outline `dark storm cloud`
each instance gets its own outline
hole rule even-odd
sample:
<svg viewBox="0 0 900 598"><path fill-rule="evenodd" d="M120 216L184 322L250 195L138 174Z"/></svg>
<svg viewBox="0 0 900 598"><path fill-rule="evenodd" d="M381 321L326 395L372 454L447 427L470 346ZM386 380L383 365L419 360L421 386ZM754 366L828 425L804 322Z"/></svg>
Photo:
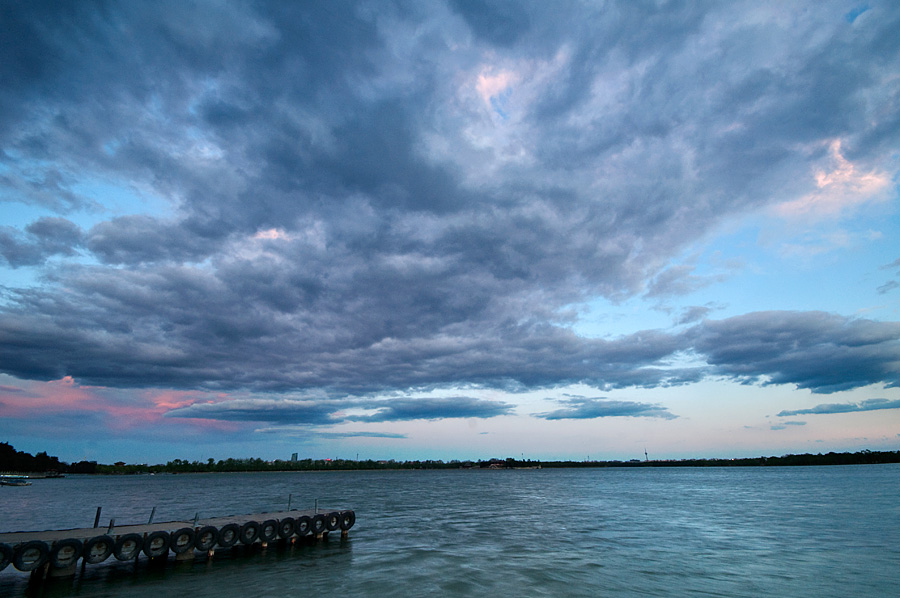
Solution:
<svg viewBox="0 0 900 598"><path fill-rule="evenodd" d="M224 234L273 226L291 226L312 213L338 218L354 213L346 195L361 192L367 203L383 210L466 211L499 233L512 228L520 233L497 247L514 258L523 239L520 214L536 199L559 219L560 228L594 230L588 239L560 239L558 230L542 230L543 262L565 256L574 263L562 273L583 279L584 290L609 294L634 292L658 255L635 253L634 248L652 241L651 252L667 252L715 220L730 201L747 201L741 190L792 163L776 149L794 138L767 144L762 164L744 179L735 176L734 164L750 164L747 153L757 134L788 136L797 116L858 114L844 105L870 85L865 66L834 59L847 70L835 75L820 67L821 55L801 53L806 81L789 89L756 83L761 75L789 82L793 73L775 75L768 62L784 59L753 43L760 33L752 25L736 26L736 36L714 41L725 47L699 58L691 49L704 23L726 18L697 5L660 11L626 3L581 14L542 4L456 3L462 22L435 5L430 13L382 5L381 13L359 3L230 5L223 11L175 2L163 9L139 4L100 9L82 3L58 14L40 3L33 15L18 13L9 26L47 48L46 61L11 53L31 83L8 89L9 101L35 102L20 132L5 135L4 146L37 160L51 157L68 172L83 168L140 181L182 201L183 227L214 252ZM523 50L505 50L506 61L547 59L567 47L574 56L558 75L572 81L565 100L542 122L539 108L526 123L545 169L505 168L496 182L477 193L461 184L459 164L434 161L423 154L423 136L436 133L472 152L471 143L457 136L463 114L433 112L435 103L453 99L445 81L458 73L437 50L464 42L471 27L484 45L465 46L459 67L475 67L499 35L482 35L477 26L502 33L503 47L521 38ZM607 67L630 67L649 58L649 67L613 114L592 125L594 135L564 123L591 110L588 84L602 82ZM119 219L106 223L99 254L123 261L132 252L133 221ZM657 174L635 181L603 176L595 193L586 193L584 175L605 164ZM690 141L682 137L684 127L724 127L738 119L749 129L744 134ZM819 82L842 110L809 110L805 103L786 115L779 92L788 90L792 99L820 106L823 95L804 90ZM832 56L853 56L858 42L833 24ZM690 168L701 168L717 194L693 186L671 187ZM423 31L401 55L391 46L397 36L416 26ZM141 258L202 260L196 251L137 255ZM720 53L759 63L735 74ZM508 202L523 209L496 214L485 208ZM816 129L820 135L848 133L851 127ZM847 74L844 84L831 87L832 77ZM684 163L684 149L694 154L694 165ZM541 274L540 258L534 269L517 275ZM398 63L415 74L393 72ZM441 36L433 29L438 19L445 28ZM701 72L700 85L684 86ZM704 200L685 204L687 194ZM471 258L485 258L475 246ZM723 105L739 113L721 114ZM521 188L508 196L513 181ZM736 145L721 147L730 136Z"/></svg>
<svg viewBox="0 0 900 598"><path fill-rule="evenodd" d="M0 255L11 268L43 264L46 259L55 255L72 256L77 253L77 249L83 242L82 230L71 221L58 217L43 217L29 224L22 233L12 227L0 227Z"/></svg>
<svg viewBox="0 0 900 598"><path fill-rule="evenodd" d="M29 164L20 164L10 155L0 150L0 201L16 203L45 208L60 214L68 214L80 209L89 211L98 209L97 204L88 198L71 190L70 186L76 181L76 177L61 172L51 166L42 172ZM4 120L0 115L0 123Z"/></svg>
<svg viewBox="0 0 900 598"><path fill-rule="evenodd" d="M299 423L311 425L323 425L337 423L342 420L333 416L345 405L334 401L296 400L286 399L236 399L225 402L217 403L195 403L186 407L179 407L166 413L166 417L211 419L231 421L239 421Z"/></svg>
<svg viewBox="0 0 900 598"><path fill-rule="evenodd" d="M482 0L451 0L451 7L465 19L466 23L478 37L485 39L489 43L504 46L511 46L529 27L530 15L523 7L522 2L511 0L500 0L496 1Z"/></svg>
<svg viewBox="0 0 900 598"><path fill-rule="evenodd" d="M202 260L210 248L210 241L195 234L184 226L164 222L149 216L136 215L120 217L99 223L90 230L86 237L86 246L99 259L104 263L133 265L142 263L171 261L176 263Z"/></svg>
<svg viewBox="0 0 900 598"><path fill-rule="evenodd" d="M180 267L123 273L86 268L67 277L68 296L48 296L36 290L8 292L21 308L20 317L0 320L0 333L15 341L0 346L4 370L24 378L59 378L67 373L92 384L111 386L140 386L165 385L279 390L322 387L337 392L367 392L387 389L462 384L518 389L587 381L607 387L662 385L697 380L701 372L662 368L661 362L680 348L679 338L651 330L611 340L581 338L566 329L544 323L497 318L491 307L443 291L451 279L432 287L426 280L413 283L404 276L372 281L368 294L354 291L353 276L369 276L351 269L326 281L304 270L317 267L305 261L299 273L262 259L251 277L227 283L207 271ZM39 320L36 314L51 307L57 316Z"/></svg>
<svg viewBox="0 0 900 598"><path fill-rule="evenodd" d="M900 358L900 323L847 318L822 312L758 312L719 321L705 321L686 333L695 352L703 356L715 372L747 383L792 384L819 393L835 392L881 382L889 386L900 386L900 374L895 366Z"/></svg>
<svg viewBox="0 0 900 598"><path fill-rule="evenodd" d="M782 411L777 415L781 417L811 414L832 414L860 412L893 409L900 409L900 400L879 399L867 399L858 403L821 404L809 409L791 410Z"/></svg>
<svg viewBox="0 0 900 598"><path fill-rule="evenodd" d="M511 414L513 406L503 402L464 397L438 398L411 398L374 400L358 399L335 400L259 399L238 399L217 403L198 403L168 411L167 417L213 419L235 421L251 421L311 425L337 424L344 422L378 422L464 418L487 418ZM372 411L368 414L346 414L346 409Z"/></svg>
<svg viewBox="0 0 900 598"><path fill-rule="evenodd" d="M556 401L565 407L554 411L535 415L537 417L550 420L573 419L592 419L610 417L646 417L668 419L678 418L666 408L659 405L628 401L612 400L604 398L573 397Z"/></svg>
<svg viewBox="0 0 900 598"><path fill-rule="evenodd" d="M831 5L794 22L735 18L727 4L682 5L513 3L187 3L30 3L4 4L0 104L0 199L65 213L95 206L75 184L82 176L146 190L172 207L167 214L116 215L80 230L57 218L0 232L0 248L9 266L32 265L84 251L93 261L45 272L45 286L6 290L0 318L0 371L24 378L51 379L67 375L97 385L289 391L318 388L331 396L456 385L521 390L583 382L605 389L686 384L714 374L749 382L786 383L824 393L874 383L897 384L898 326L821 314L766 312L697 324L681 335L649 330L608 340L578 337L565 308L596 297L673 296L709 283L687 267L669 266L671 257L736 215L810 188L799 178L838 136L862 171L900 138L889 86L898 58L897 21L900 11L888 3L849 22ZM332 422L337 404L272 403L271 421ZM399 418L446 412L418 398L422 405L394 403L367 417ZM260 403L187 408L237 420L260 417ZM691 352L708 365L672 368L673 358ZM702 307L685 314L681 323L695 322L708 313ZM509 406L469 404L482 415Z"/></svg>

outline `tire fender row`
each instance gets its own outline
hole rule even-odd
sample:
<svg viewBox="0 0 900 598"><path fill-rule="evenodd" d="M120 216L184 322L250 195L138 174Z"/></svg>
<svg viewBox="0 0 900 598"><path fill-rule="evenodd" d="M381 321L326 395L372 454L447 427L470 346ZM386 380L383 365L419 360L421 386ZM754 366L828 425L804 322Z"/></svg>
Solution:
<svg viewBox="0 0 900 598"><path fill-rule="evenodd" d="M355 511L345 510L317 514L310 516L286 517L261 521L249 520L242 524L228 523L219 528L212 525L197 527L183 527L171 532L159 530L146 533L127 533L116 536L102 534L85 540L69 538L50 543L40 540L30 540L14 545L0 543L0 572L10 565L19 571L28 572L36 570L48 563L55 569L63 569L74 566L81 557L87 564L99 564L112 557L120 561L134 560L142 553L150 559L167 555L171 551L177 555L193 550L208 552L217 547L228 548L240 543L248 546L258 542L267 543L280 539L303 538L309 536L318 537L325 533L339 530L348 531L355 523Z"/></svg>

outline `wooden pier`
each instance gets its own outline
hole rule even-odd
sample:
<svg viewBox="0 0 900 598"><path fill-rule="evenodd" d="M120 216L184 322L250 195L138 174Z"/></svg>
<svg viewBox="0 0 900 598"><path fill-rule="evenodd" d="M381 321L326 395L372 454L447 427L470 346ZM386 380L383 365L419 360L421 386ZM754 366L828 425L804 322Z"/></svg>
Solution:
<svg viewBox="0 0 900 598"><path fill-rule="evenodd" d="M120 561L134 561L142 555L149 559L166 559L171 551L177 560L193 560L197 551L211 557L217 548L229 548L236 545L261 545L264 549L270 543L279 541L292 543L300 539L321 539L331 532L339 531L344 538L355 522L355 512L351 510L316 510L306 511L291 510L282 512L230 516L217 518L117 526L111 520L109 528L88 528L45 531L0 533L0 571L11 565L21 571L41 576L62 577L74 575L79 559L84 564L99 564L112 557Z"/></svg>

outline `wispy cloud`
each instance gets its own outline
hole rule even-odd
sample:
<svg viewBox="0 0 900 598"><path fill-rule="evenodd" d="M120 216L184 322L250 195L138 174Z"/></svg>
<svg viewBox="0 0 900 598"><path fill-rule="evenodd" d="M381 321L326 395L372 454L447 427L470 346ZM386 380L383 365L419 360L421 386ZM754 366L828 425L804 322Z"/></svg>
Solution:
<svg viewBox="0 0 900 598"><path fill-rule="evenodd" d="M405 399L390 399L382 403L373 403L366 406L375 409L375 413L368 415L355 415L345 417L349 421L372 422L446 419L463 418L487 418L513 414L513 405L498 401L491 401L467 397L443 398L439 399L410 397Z"/></svg>
<svg viewBox="0 0 900 598"><path fill-rule="evenodd" d="M781 417L810 414L832 414L861 412L894 409L900 409L900 400L891 400L880 398L866 400L856 403L843 403L821 404L808 409L792 410L781 411L777 415Z"/></svg>
<svg viewBox="0 0 900 598"><path fill-rule="evenodd" d="M199 418L238 421L277 422L317 426L338 424L344 422L377 422L471 418L489 418L513 413L513 406L504 402L465 397L434 398L426 397L408 397L383 399L347 399L335 400L274 398L258 399L237 399L218 402L201 402L168 411L165 416L176 418Z"/></svg>
<svg viewBox="0 0 900 598"><path fill-rule="evenodd" d="M876 289L879 294L885 294L897 288L900 288L900 281L895 280L891 280L881 285Z"/></svg>
<svg viewBox="0 0 900 598"><path fill-rule="evenodd" d="M777 424L773 424L770 428L771 430L775 431L788 429L790 427L794 427L805 426L807 422L797 421L786 421Z"/></svg>
<svg viewBox="0 0 900 598"><path fill-rule="evenodd" d="M535 414L535 417L550 420L575 419L592 419L614 417L643 417L667 419L675 419L679 417L673 414L666 408L659 405L628 401L612 400L601 397L592 398L586 397L573 397L562 399L555 400L565 407L550 412Z"/></svg>

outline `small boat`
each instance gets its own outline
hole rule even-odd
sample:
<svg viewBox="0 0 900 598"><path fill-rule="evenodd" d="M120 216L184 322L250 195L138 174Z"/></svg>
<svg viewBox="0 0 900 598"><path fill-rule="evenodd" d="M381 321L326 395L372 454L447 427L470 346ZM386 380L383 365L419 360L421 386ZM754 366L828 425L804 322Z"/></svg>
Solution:
<svg viewBox="0 0 900 598"><path fill-rule="evenodd" d="M6 475L0 475L0 485L7 486L28 486L32 484L26 476Z"/></svg>

